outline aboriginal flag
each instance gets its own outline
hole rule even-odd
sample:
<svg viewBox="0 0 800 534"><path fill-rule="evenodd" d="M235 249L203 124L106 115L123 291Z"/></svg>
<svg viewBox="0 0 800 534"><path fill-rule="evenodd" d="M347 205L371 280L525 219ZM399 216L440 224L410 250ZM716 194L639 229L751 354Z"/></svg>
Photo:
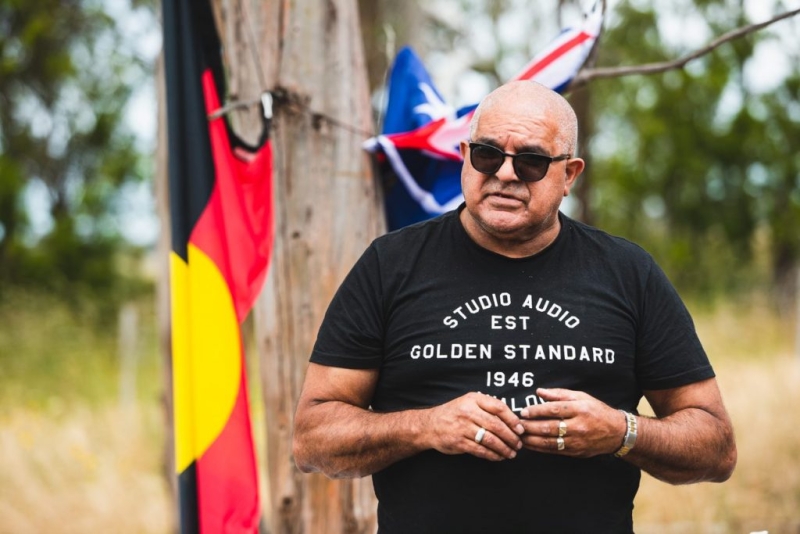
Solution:
<svg viewBox="0 0 800 534"><path fill-rule="evenodd" d="M164 47L165 53L169 155L169 189L172 226L171 279L173 381L175 413L176 469L179 483L181 533L234 533L257 532L260 513L256 463L252 436L240 325L250 310L264 282L272 244L271 191L272 155L266 122L259 147L249 147L232 133L224 117L210 119L209 115L219 108L224 86L220 44L209 0L163 0Z"/></svg>

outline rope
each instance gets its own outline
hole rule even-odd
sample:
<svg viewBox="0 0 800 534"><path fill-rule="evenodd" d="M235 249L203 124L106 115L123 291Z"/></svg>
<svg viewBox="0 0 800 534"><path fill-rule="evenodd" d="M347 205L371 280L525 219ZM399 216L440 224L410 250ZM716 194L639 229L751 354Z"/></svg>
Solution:
<svg viewBox="0 0 800 534"><path fill-rule="evenodd" d="M239 8L239 13L244 23L246 29L246 33L250 41L251 54L255 64L261 87L266 87L267 85L266 76L263 69L260 55L252 25L252 20L249 16L245 16L243 4L247 1L245 0L240 0L237 4Z"/></svg>
<svg viewBox="0 0 800 534"><path fill-rule="evenodd" d="M263 103L265 98L271 97L276 107L282 107L296 113L308 115L314 123L325 122L335 127L354 133L373 138L374 133L324 113L315 111L304 103L299 95L289 92L281 88L271 91L264 91L261 97L252 99L233 101L215 110L207 115L208 120L213 120L223 116L234 110L252 107ZM269 114L271 110L265 105L265 113Z"/></svg>

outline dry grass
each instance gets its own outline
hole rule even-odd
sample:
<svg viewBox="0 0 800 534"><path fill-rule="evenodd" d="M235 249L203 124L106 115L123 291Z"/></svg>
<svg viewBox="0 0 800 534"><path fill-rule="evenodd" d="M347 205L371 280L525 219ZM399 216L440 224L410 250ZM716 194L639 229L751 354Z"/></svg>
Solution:
<svg viewBox="0 0 800 534"><path fill-rule="evenodd" d="M173 531L173 507L161 465L164 452L164 413L158 401L162 381L155 341L153 303L140 303L141 318L133 348L138 358L136 368L126 371L135 390L122 400L116 318L99 321L45 295L11 294L0 308L0 534L55 533L165 533Z"/></svg>
<svg viewBox="0 0 800 534"><path fill-rule="evenodd" d="M19 409L4 413L0 418L0 534L44 533L165 533L173 530L173 512L167 485L160 466L163 447L162 415L155 406L144 409L122 409L110 406L103 408L74 407L68 414L55 418L50 414Z"/></svg>
<svg viewBox="0 0 800 534"><path fill-rule="evenodd" d="M744 310L726 309L698 319L698 330L717 370L717 378L736 431L739 461L732 478L724 484L706 483L681 487L669 486L644 474L634 513L636 531L641 534L746 533L765 530L771 534L800 533L800 398L800 360L794 353L794 323L789 319L779 320L768 312L766 306Z"/></svg>
<svg viewBox="0 0 800 534"><path fill-rule="evenodd" d="M174 509L162 468L164 434L162 409L153 393L161 381L156 356L146 357L140 370L139 404L130 409L121 409L113 386L93 385L93 394L82 401L80 393L87 381L119 381L114 365L97 365L78 382L62 374L62 383L52 380L53 368L45 369L48 387L35 395L21 396L44 364L31 355L32 369L15 368L13 373L0 376L0 464L0 534L55 533L165 533L174 532ZM794 322L776 318L765 305L739 309L729 306L720 311L696 314L698 329L715 366L721 388L737 432L740 462L731 480L723 484L701 484L675 488L644 475L634 514L638 534L739 533L768 530L770 534L800 533L800 433L797 429L800 400L800 359L794 356ZM44 340L21 335L22 324L0 333L0 352L23 360L35 350L60 351L61 362L46 362L69 372L65 361L86 371L84 357L108 362L108 355L93 355L58 336L59 349L40 346ZM114 343L107 339L89 335L94 351L113 352ZM254 415L260 453L263 449L262 410L254 400ZM251 381L254 399L258 398L257 383ZM66 327L66 318L54 326Z"/></svg>

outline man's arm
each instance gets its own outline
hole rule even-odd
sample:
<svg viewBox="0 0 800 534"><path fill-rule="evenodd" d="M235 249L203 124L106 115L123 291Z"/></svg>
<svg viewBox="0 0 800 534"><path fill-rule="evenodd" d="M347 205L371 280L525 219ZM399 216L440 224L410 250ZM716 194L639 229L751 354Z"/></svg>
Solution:
<svg viewBox="0 0 800 534"><path fill-rule="evenodd" d="M729 478L736 464L737 454L732 425L723 404L716 380L712 378L677 388L646 391L645 396L654 410L655 418L638 416L638 436L635 446L624 458L656 478L674 484L685 484L703 481L723 482ZM549 402L524 409L521 414L526 432L522 439L526 447L536 451L580 457L614 453L620 448L627 427L623 413L584 393L563 389L540 390L536 393ZM564 438L564 450L558 451L557 440L560 420L565 421L567 432Z"/></svg>
<svg viewBox="0 0 800 534"><path fill-rule="evenodd" d="M500 400L478 393L469 393L443 405L430 408L389 413L375 413L368 408L378 379L378 370L356 370L325 366L312 363L308 368L303 389L299 399L294 423L293 452L296 464L304 472L319 471L332 478L358 477L374 473L398 461L428 449L435 449L446 454L467 454L494 461L513 458L522 445L519 435L523 430L518 417ZM481 426L487 430L480 444L473 439Z"/></svg>
<svg viewBox="0 0 800 534"><path fill-rule="evenodd" d="M645 395L657 418L637 417L640 428L636 446L625 458L660 480L674 484L685 484L704 481L723 482L731 476L737 461L737 452L732 424L723 404L716 380L712 378L676 389L644 391Z"/></svg>

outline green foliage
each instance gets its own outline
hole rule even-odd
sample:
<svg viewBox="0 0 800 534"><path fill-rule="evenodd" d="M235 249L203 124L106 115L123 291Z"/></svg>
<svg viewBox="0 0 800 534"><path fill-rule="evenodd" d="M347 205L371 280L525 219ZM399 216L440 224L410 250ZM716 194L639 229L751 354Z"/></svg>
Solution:
<svg viewBox="0 0 800 534"><path fill-rule="evenodd" d="M800 160L792 146L800 136L800 96L796 71L775 93L756 93L750 90L744 71L759 41L771 38L764 32L738 39L693 62L684 69L648 76L632 76L596 82L591 86L595 134L590 143L591 207L597 226L633 239L653 252L678 285L708 294L733 290L758 281L759 272L754 249L760 235L767 239L774 279L792 269L800 257ZM634 65L677 58L690 50L669 48L658 27L659 17L653 9L641 10L624 1L614 8L619 21L603 33L598 57L599 65ZM721 0L696 2L695 20L705 20L711 37L745 24L740 7Z"/></svg>
<svg viewBox="0 0 800 534"><path fill-rule="evenodd" d="M0 407L23 406L59 411L76 402L101 405L117 400L119 395L120 373L120 353L117 314L110 313L89 303L77 310L52 295L39 292L15 290L9 292L0 304L0 387ZM138 330L134 347L128 347L136 356L135 372L138 396L155 400L162 390L161 363L158 355L155 324L155 307L151 298L140 298L136 303Z"/></svg>
<svg viewBox="0 0 800 534"><path fill-rule="evenodd" d="M101 3L88 0L6 0L0 3L0 288L27 286L74 294L84 289L103 299L114 298L120 287L114 261L122 240L114 216L114 202L122 184L144 179L135 137L123 124L123 111L134 87L148 76L146 64L131 51ZM39 213L38 221L31 220L31 213Z"/></svg>
<svg viewBox="0 0 800 534"><path fill-rule="evenodd" d="M636 75L596 80L569 97L587 115L581 117L587 168L575 191L580 216L606 231L632 239L649 250L683 291L692 290L701 298L757 287L774 287L784 310L791 301L795 269L800 259L800 96L799 16L735 39L676 70L650 75ZM578 10L592 4L573 0L559 1L556 6L514 0L458 1L463 16L444 21L431 44L430 58L462 54L472 59L470 80L480 74L489 90L518 71L562 26L578 23ZM674 60L692 52L720 36L755 21L747 20L745 4L739 0L680 0L666 4L632 0L610 3L597 51L597 67L633 66ZM764 65L764 46L774 46L775 65L789 64L789 76L773 91L760 89L753 79L772 67ZM774 7L776 15L783 8L780 2Z"/></svg>

